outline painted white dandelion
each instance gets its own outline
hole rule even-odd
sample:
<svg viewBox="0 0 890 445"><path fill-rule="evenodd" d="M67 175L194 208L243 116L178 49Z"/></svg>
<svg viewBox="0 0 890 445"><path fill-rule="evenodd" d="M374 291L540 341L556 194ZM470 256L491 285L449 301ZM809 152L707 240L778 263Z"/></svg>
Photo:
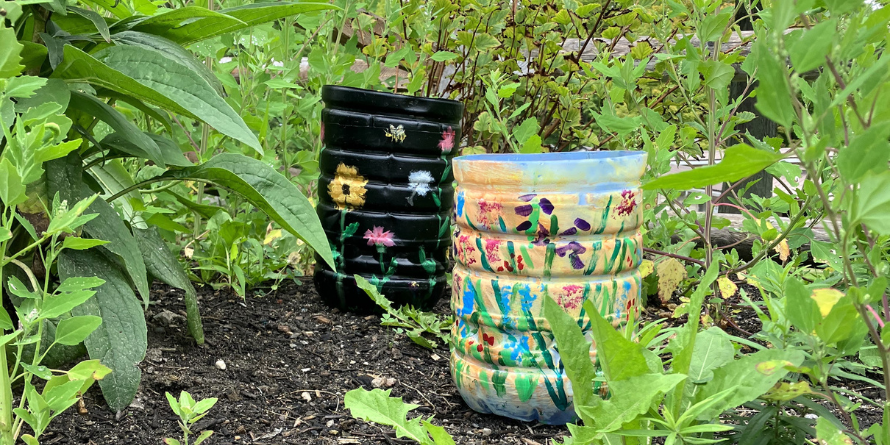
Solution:
<svg viewBox="0 0 890 445"><path fill-rule="evenodd" d="M431 186L434 180L430 172L423 170L410 172L409 179L409 185L412 190L411 196L407 198L409 205L413 205L413 199L415 195L425 196L432 190Z"/></svg>

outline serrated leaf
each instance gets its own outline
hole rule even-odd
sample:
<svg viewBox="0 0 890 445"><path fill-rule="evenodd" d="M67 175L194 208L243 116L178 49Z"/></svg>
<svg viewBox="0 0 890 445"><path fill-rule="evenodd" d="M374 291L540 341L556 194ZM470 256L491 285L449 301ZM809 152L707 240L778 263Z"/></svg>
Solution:
<svg viewBox="0 0 890 445"><path fill-rule="evenodd" d="M681 374L655 374L649 373L622 380L608 382L612 396L609 400L596 399L591 406L579 406L578 411L590 419L594 419L592 425L600 433L607 433L619 431L623 425L634 420L639 416L649 411L653 405L658 405L664 393L670 391L687 377Z"/></svg>
<svg viewBox="0 0 890 445"><path fill-rule="evenodd" d="M8 159L4 158L0 162L0 200L7 206L13 206L23 202L27 199L25 193L26 190L21 177L16 169Z"/></svg>
<svg viewBox="0 0 890 445"><path fill-rule="evenodd" d="M649 365L643 352L644 348L640 344L630 341L612 327L611 323L603 318L596 309L590 299L584 305L584 309L590 314L592 335L596 346L596 353L604 375L608 381L614 381L623 380L650 372Z"/></svg>
<svg viewBox="0 0 890 445"><path fill-rule="evenodd" d="M598 397L593 388L593 380L597 377L596 370L590 357L591 343L585 337L575 318L567 314L559 304L550 297L545 297L543 308L543 313L550 326L555 339L566 374L572 383L575 405L580 406L594 405ZM593 417L585 417L585 422Z"/></svg>
<svg viewBox="0 0 890 445"><path fill-rule="evenodd" d="M112 262L96 251L63 251L59 258L59 274L62 279L84 276L94 276L103 279L106 283L98 287L95 297L71 311L76 315L93 315L102 317L103 324L85 339L85 345L92 359L98 359L113 372L99 382L106 401L112 411L120 411L127 407L134 398L141 379L141 372L137 365L143 360L147 349L147 328L142 310L126 278Z"/></svg>
<svg viewBox="0 0 890 445"><path fill-rule="evenodd" d="M181 170L172 175L182 179L203 179L235 191L268 215L283 228L308 244L334 269L333 257L327 238L322 228L313 206L297 187L280 173L262 161L235 154L220 154L201 165Z"/></svg>
<svg viewBox="0 0 890 445"><path fill-rule="evenodd" d="M361 388L347 392L344 398L344 407L350 410L352 416L363 420L394 427L397 438L406 437L418 443L427 445L431 442L426 432L420 423L420 419L416 418L409 421L406 416L408 412L418 407L418 405L404 403L401 398L390 397L391 390L385 390L376 389L369 391Z"/></svg>
<svg viewBox="0 0 890 445"><path fill-rule="evenodd" d="M662 302L666 302L670 300L682 281L687 277L686 269L679 261L673 258L667 258L656 266L656 272L658 279L658 295Z"/></svg>
<svg viewBox="0 0 890 445"><path fill-rule="evenodd" d="M4 27L0 29L0 78L11 78L20 74L25 67L20 64L22 60L20 54L24 47L18 40L14 29Z"/></svg>
<svg viewBox="0 0 890 445"><path fill-rule="evenodd" d="M724 182L733 182L757 173L783 158L783 155L757 149L745 144L740 144L729 148L725 151L723 159L718 164L673 174L662 176L644 184L643 188L647 190L662 189L684 189L699 188Z"/></svg>

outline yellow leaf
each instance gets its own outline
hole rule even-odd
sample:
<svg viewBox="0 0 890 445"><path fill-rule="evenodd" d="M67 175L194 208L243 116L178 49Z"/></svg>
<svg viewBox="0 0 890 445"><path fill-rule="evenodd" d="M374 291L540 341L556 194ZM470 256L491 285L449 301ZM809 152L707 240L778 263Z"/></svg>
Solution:
<svg viewBox="0 0 890 445"><path fill-rule="evenodd" d="M687 277L686 271L683 265L677 260L673 258L669 258L659 264L656 269L658 278L658 291L659 297L663 303L669 301L673 293L678 287L681 281Z"/></svg>
<svg viewBox="0 0 890 445"><path fill-rule="evenodd" d="M639 271L642 279L648 276L652 273L654 269L654 265L653 261L649 260L642 260L642 261L639 267Z"/></svg>
<svg viewBox="0 0 890 445"><path fill-rule="evenodd" d="M802 381L795 383L786 383L788 382L777 383L772 389L762 396L764 398L768 400L784 401L788 401L802 395L812 393L811 389L807 381Z"/></svg>
<svg viewBox="0 0 890 445"><path fill-rule="evenodd" d="M790 248L788 244L787 239L784 239L773 249L778 253L781 260L783 262L787 261L790 256Z"/></svg>
<svg viewBox="0 0 890 445"><path fill-rule="evenodd" d="M844 295L844 293L838 290L830 288L815 289L811 294L811 298L816 301L821 313L822 317L826 317L834 306Z"/></svg>
<svg viewBox="0 0 890 445"><path fill-rule="evenodd" d="M737 290L737 286L726 276L722 276L717 281L718 285L721 295L725 300L733 296Z"/></svg>
<svg viewBox="0 0 890 445"><path fill-rule="evenodd" d="M263 243L265 245L269 245L276 240L281 238L282 236L282 230L280 229L276 229L274 230L268 231Z"/></svg>
<svg viewBox="0 0 890 445"><path fill-rule="evenodd" d="M785 360L775 360L758 363L756 366L756 370L762 374L767 375L771 375L775 373L775 372L788 366L793 366L792 362Z"/></svg>

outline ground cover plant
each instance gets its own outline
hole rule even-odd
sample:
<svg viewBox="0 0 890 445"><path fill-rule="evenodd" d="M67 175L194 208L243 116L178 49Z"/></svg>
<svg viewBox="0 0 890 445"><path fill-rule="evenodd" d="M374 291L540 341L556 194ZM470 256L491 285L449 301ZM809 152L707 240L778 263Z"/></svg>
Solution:
<svg viewBox="0 0 890 445"><path fill-rule="evenodd" d="M565 349L560 351L575 392L580 420L561 443L890 443L886 369L890 355L890 304L886 296L890 117L884 105L888 83L886 48L890 8L879 1L839 0L751 1L551 1L505 2L440 0L425 3L388 1L278 2L19 1L0 1L0 260L3 303L0 368L0 440L36 443L49 424L97 379L110 409L121 413L137 395L148 335L144 312L152 303L148 284L155 278L183 291L189 331L197 344L204 342L195 284L236 292L246 302L312 271L316 251L323 261L333 261L313 209L319 174L321 86L335 84L461 100L466 107L460 153L643 149L649 154L644 194L645 296L661 312L619 333L594 315L594 339L605 376L595 378L577 328L552 305L548 317ZM408 419L411 409L379 389L350 392L343 402L354 416L396 427L396 435L424 443L452 443L436 420ZM447 318L389 305L371 284L365 288L387 314L382 321L426 348L447 342ZM777 181L770 196L749 195L749 178L765 171ZM760 117L775 122L777 134L752 136L745 126ZM612 398L603 401L587 390L595 379L611 388ZM716 233L737 233L738 244L722 245ZM738 210L738 219L715 213L720 207ZM671 173L677 165L704 165L687 172ZM86 351L90 359L70 368Z"/></svg>

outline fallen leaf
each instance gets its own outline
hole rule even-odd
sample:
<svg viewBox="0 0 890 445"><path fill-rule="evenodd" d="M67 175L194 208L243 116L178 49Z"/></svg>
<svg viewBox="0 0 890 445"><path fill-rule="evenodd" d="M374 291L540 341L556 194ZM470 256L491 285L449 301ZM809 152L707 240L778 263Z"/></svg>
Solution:
<svg viewBox="0 0 890 445"><path fill-rule="evenodd" d="M654 262L650 260L642 260L642 261L639 267L639 271L642 279L648 276L653 272L654 268Z"/></svg>
<svg viewBox="0 0 890 445"><path fill-rule="evenodd" d="M658 284L658 293L660 300L664 303L668 301L679 286L680 282L687 277L686 271L682 264L677 260L673 258L667 258L666 260L658 264L657 268Z"/></svg>
<svg viewBox="0 0 890 445"><path fill-rule="evenodd" d="M736 293L738 288L735 283L726 276L722 276L717 280L718 286L721 296L725 299L732 297Z"/></svg>
<svg viewBox="0 0 890 445"><path fill-rule="evenodd" d="M790 248L788 244L787 239L784 239L773 249L778 253L781 260L783 262L787 261L790 256Z"/></svg>

